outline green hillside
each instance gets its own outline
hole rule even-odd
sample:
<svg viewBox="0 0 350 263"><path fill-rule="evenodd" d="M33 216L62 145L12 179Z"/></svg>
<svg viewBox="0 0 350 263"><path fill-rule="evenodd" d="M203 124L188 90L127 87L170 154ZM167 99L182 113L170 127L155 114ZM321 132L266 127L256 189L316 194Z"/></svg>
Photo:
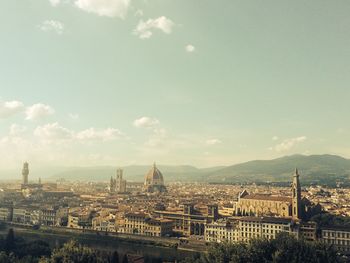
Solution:
<svg viewBox="0 0 350 263"><path fill-rule="evenodd" d="M350 160L334 155L312 155L308 156L302 155L294 155L270 160L258 160L230 166L211 173L206 175L207 181L214 182L255 182L278 181L290 181L294 170L297 166L301 174L301 180L305 182L325 183L330 182L334 182L338 180L348 180L350 173Z"/></svg>

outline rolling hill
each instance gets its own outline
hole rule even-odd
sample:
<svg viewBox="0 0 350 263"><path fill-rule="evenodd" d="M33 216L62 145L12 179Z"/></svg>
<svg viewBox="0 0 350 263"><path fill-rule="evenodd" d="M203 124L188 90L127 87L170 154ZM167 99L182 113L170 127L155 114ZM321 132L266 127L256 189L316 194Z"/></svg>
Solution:
<svg viewBox="0 0 350 263"><path fill-rule="evenodd" d="M166 165L157 165L157 166L163 174L166 182L180 181L184 182L193 181L202 181L203 174L216 171L224 167L216 167L201 169L197 168L193 166L185 165L174 166ZM104 181L109 180L111 176L115 174L116 167L108 166L104 166L102 167L81 167L71 168L59 173L56 173L53 177L57 179L58 178L81 180ZM151 169L151 166L138 165L129 166L121 167L124 171L124 178L130 181L142 182L146 173Z"/></svg>
<svg viewBox="0 0 350 263"><path fill-rule="evenodd" d="M293 173L296 167L298 168L301 174L300 179L304 182L317 182L321 183L334 182L338 180L348 180L350 173L350 160L339 156L331 155L312 155L308 156L302 155L292 155L270 160L257 160L230 166L213 172L206 175L207 181L212 182L262 182L271 181L277 182L290 181Z"/></svg>

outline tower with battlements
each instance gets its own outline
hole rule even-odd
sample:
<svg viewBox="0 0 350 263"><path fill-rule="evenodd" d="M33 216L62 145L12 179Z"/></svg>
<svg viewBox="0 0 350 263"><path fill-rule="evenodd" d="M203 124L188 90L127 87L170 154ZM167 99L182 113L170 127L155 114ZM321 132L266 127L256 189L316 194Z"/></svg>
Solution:
<svg viewBox="0 0 350 263"><path fill-rule="evenodd" d="M29 166L28 162L26 162L23 164L22 173L22 183L23 185L27 185L28 183L29 170Z"/></svg>

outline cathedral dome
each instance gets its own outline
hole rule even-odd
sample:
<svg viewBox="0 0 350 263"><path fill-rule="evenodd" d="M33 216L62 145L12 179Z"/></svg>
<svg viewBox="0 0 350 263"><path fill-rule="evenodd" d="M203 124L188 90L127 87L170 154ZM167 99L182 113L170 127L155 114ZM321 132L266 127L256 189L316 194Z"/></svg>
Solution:
<svg viewBox="0 0 350 263"><path fill-rule="evenodd" d="M162 174L158 168L157 169L156 164L153 165L153 166L147 174L146 173L145 180L145 184L150 184L163 185L164 183L163 175Z"/></svg>
<svg viewBox="0 0 350 263"><path fill-rule="evenodd" d="M145 176L144 189L148 192L162 192L166 191L165 188L164 183L164 179L162 174L158 168L157 169L156 164L154 164L152 168L150 170Z"/></svg>

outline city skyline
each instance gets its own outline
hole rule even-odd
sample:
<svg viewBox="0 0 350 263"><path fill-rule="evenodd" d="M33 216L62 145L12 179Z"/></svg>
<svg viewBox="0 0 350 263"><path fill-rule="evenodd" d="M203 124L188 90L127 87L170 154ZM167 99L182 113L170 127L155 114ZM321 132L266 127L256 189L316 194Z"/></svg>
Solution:
<svg viewBox="0 0 350 263"><path fill-rule="evenodd" d="M150 164L154 163L176 165L187 164L203 167L233 164L256 159L270 159L291 154L335 154L350 158L350 123L348 117L350 91L347 86L349 82L349 37L348 30L350 5L344 1L329 3L325 1L294 2L268 1L263 3L242 1L205 1L205 8L201 8L202 1L157 1L115 0L98 2L90 0L29 0L25 2L5 0L0 11L1 47L0 109L0 166L19 170L24 161L45 167L60 164L70 166Z"/></svg>

